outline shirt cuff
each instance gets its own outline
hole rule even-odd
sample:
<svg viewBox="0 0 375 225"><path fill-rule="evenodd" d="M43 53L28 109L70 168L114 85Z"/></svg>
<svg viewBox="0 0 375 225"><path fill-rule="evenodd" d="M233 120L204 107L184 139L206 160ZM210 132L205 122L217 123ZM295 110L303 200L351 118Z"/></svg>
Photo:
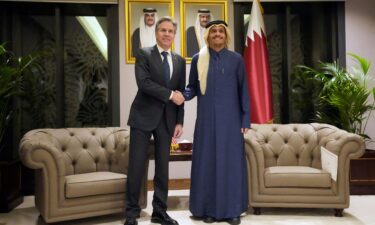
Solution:
<svg viewBox="0 0 375 225"><path fill-rule="evenodd" d="M173 92L172 90L169 98L169 100L172 100L173 96Z"/></svg>

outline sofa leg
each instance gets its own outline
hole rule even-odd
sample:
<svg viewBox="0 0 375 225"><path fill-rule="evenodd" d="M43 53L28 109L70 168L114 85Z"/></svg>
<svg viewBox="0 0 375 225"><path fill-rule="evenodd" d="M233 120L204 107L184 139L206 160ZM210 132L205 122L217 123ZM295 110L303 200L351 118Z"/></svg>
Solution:
<svg viewBox="0 0 375 225"><path fill-rule="evenodd" d="M334 215L337 217L342 217L343 215L343 209L334 209L335 213Z"/></svg>
<svg viewBox="0 0 375 225"><path fill-rule="evenodd" d="M43 215L39 214L38 219L37 225L38 224L48 224L42 216Z"/></svg>
<svg viewBox="0 0 375 225"><path fill-rule="evenodd" d="M260 215L261 213L261 208L259 207L253 207L253 214L256 215Z"/></svg>

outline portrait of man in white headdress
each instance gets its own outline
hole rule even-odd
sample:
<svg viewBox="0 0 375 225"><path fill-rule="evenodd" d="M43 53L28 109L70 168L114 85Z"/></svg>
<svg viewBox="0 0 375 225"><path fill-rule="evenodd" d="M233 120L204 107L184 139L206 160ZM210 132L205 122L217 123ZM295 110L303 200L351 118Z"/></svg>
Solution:
<svg viewBox="0 0 375 225"><path fill-rule="evenodd" d="M213 20L212 12L208 9L199 9L197 13L195 22L194 26L190 26L186 31L186 43L187 57L191 57L196 53L198 53L201 48L205 46L205 42L203 36L204 33L206 28L205 29L206 24L212 20Z"/></svg>
<svg viewBox="0 0 375 225"><path fill-rule="evenodd" d="M156 44L155 29L155 25L158 19L157 9L153 8L144 8L141 16L139 20L139 28L135 29L132 35L132 56L134 57L139 48L148 47L154 46Z"/></svg>

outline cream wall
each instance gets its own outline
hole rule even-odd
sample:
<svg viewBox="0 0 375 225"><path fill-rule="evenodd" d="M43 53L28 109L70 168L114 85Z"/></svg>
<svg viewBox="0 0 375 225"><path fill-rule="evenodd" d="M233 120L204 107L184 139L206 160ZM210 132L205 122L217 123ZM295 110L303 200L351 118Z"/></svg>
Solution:
<svg viewBox="0 0 375 225"><path fill-rule="evenodd" d="M374 11L375 7L375 0L347 0L345 6L346 28L346 51L357 54L371 61L372 63L372 67L369 74L371 74L373 79L375 79L375 45L374 41L375 35L375 15ZM375 113L372 114L367 126L366 133L375 140ZM367 147L375 150L375 144L368 144ZM353 64L350 58L347 58L347 65L349 66ZM375 83L373 80L370 87L374 87Z"/></svg>

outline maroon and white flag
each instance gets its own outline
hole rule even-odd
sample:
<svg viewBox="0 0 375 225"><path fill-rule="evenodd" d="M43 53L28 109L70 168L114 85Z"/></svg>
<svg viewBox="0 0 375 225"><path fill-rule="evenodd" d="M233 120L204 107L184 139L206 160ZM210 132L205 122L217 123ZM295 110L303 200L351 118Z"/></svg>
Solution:
<svg viewBox="0 0 375 225"><path fill-rule="evenodd" d="M252 6L251 14L247 33L245 50L243 55L247 74L250 102L250 107L251 123L271 123L273 118L272 88L272 84L271 77L267 47L264 22L261 7L259 0L254 0Z"/></svg>

